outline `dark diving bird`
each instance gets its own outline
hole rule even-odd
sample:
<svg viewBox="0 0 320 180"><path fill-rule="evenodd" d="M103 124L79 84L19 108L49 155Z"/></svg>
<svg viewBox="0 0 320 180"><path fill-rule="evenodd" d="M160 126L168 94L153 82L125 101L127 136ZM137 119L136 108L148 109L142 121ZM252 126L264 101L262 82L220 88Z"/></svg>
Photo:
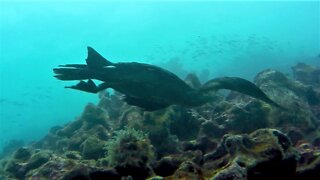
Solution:
<svg viewBox="0 0 320 180"><path fill-rule="evenodd" d="M164 108L173 105L179 105L187 107L195 107L200 106L214 99L214 93L220 89L227 89L239 92L261 100L273 106L282 108L278 104L273 101L253 83L244 79L236 77L225 77L213 79L204 84L199 88L193 88L173 73L160 67L148 64L134 62L124 63L112 63L106 59L92 48L88 46L88 55L86 60L86 64L71 64L61 65L57 68L53 69L56 78L63 81L80 80L78 84L65 87L91 93L97 93L105 89L111 88L125 95L124 99L128 104L140 107L147 111L152 111ZM103 81L98 87L92 80L93 79Z"/></svg>

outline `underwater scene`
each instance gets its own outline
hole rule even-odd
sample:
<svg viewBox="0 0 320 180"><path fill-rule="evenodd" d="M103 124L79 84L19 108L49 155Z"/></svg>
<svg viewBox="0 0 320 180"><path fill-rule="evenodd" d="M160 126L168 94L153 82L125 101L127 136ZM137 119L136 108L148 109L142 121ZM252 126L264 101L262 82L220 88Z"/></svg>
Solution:
<svg viewBox="0 0 320 180"><path fill-rule="evenodd" d="M2 0L0 4L0 180L49 180L53 179L74 180L145 180L275 180L279 179L306 180L320 179L320 1L239 1L235 0L213 1L80 1L66 0L52 1Z"/></svg>

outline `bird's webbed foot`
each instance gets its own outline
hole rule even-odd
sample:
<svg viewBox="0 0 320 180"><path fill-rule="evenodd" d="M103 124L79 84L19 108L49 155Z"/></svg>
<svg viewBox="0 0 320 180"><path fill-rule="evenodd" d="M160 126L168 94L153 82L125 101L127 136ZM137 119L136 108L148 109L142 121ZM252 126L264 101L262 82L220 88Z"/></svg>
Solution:
<svg viewBox="0 0 320 180"><path fill-rule="evenodd" d="M105 83L100 84L102 85L96 86L96 85L90 78L87 82L83 81L81 81L77 84L72 86L67 86L64 88L69 88L78 90L91 93L97 93L102 90L107 88L105 84Z"/></svg>

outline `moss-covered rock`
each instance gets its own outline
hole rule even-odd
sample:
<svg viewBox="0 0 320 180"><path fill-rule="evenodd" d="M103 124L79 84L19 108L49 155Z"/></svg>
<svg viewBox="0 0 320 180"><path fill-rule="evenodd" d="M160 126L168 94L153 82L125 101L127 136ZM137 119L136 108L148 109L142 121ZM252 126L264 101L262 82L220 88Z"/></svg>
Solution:
<svg viewBox="0 0 320 180"><path fill-rule="evenodd" d="M0 150L0 159L10 155L16 150L19 148L24 146L24 141L22 140L14 139L12 140L11 140L5 144L2 150L1 152Z"/></svg>
<svg viewBox="0 0 320 180"><path fill-rule="evenodd" d="M299 81L305 84L312 85L320 85L320 68L315 66L310 65L303 63L299 63L292 67L294 78Z"/></svg>
<svg viewBox="0 0 320 180"><path fill-rule="evenodd" d="M69 159L78 160L82 159L82 157L79 151L68 151L64 153L64 156Z"/></svg>
<svg viewBox="0 0 320 180"><path fill-rule="evenodd" d="M201 136L196 140L183 142L182 147L183 147L183 151L190 151L188 150L194 151L199 150L204 154L212 151L217 148L217 142L216 142L208 137L206 136Z"/></svg>
<svg viewBox="0 0 320 180"><path fill-rule="evenodd" d="M13 157L15 159L21 161L25 161L29 160L29 157L30 159L32 153L30 149L31 148L26 147L22 147L18 149L14 152Z"/></svg>
<svg viewBox="0 0 320 180"><path fill-rule="evenodd" d="M23 179L27 171L24 164L18 162L12 159L7 161L6 162L4 168L4 170L5 174L6 174L14 178Z"/></svg>
<svg viewBox="0 0 320 180"><path fill-rule="evenodd" d="M138 166L141 164L146 164L151 162L154 158L154 152L147 135L140 131L130 128L125 128L127 129L117 131L114 138L106 143L107 157L109 158L111 165L123 165L123 166L127 165Z"/></svg>
<svg viewBox="0 0 320 180"><path fill-rule="evenodd" d="M175 179L179 180L188 179L203 179L203 173L201 167L195 163L191 161L184 161L175 172L172 176L168 177L168 179Z"/></svg>
<svg viewBox="0 0 320 180"><path fill-rule="evenodd" d="M140 131L135 130L131 128L127 128L123 130L117 131L115 136L112 141L107 142L106 148L107 150L107 156L111 165L115 167L119 174L123 176L127 176L131 175L134 178L140 179L144 179L150 175L151 175L152 171L148 165L154 160L154 152L147 135Z"/></svg>
<svg viewBox="0 0 320 180"><path fill-rule="evenodd" d="M52 154L52 160L51 158L48 162L37 168L29 171L25 176L28 179L66 179L64 180L71 179L75 179L82 178L89 179L90 173L98 170L100 170L94 166L96 166L94 162L88 161L82 161L70 159L67 159L63 157Z"/></svg>
<svg viewBox="0 0 320 180"><path fill-rule="evenodd" d="M104 156L105 152L104 148L105 142L93 136L92 136L88 138L80 145L81 149L81 154L84 159L96 159L100 158Z"/></svg>
<svg viewBox="0 0 320 180"><path fill-rule="evenodd" d="M34 153L31 157L29 161L27 163L25 168L27 172L28 171L39 167L50 160L51 154L53 152L47 151L41 151Z"/></svg>
<svg viewBox="0 0 320 180"><path fill-rule="evenodd" d="M108 117L106 112L101 108L90 103L85 107L85 109L82 114L81 119L83 121L82 128L86 129L90 129L94 126L98 124L104 126L106 129L109 126L107 120Z"/></svg>
<svg viewBox="0 0 320 180"><path fill-rule="evenodd" d="M214 178L223 179L223 178L235 176L241 178L259 179L269 177L266 179L276 179L280 177L287 178L293 178L295 174L295 170L297 166L298 154L292 146L290 139L286 135L275 129L262 129L254 132L249 135L229 135L224 138L221 147L225 149L226 154L222 156L228 155L229 159L227 163L214 173ZM207 163L215 162L207 159Z"/></svg>
<svg viewBox="0 0 320 180"><path fill-rule="evenodd" d="M166 108L166 109L153 112L145 112L143 113L143 117L142 126L138 129L140 130L147 133L150 140L150 143L155 147L157 156L162 156L167 154L179 152L181 150L181 146L180 145L179 140L176 135L171 134L169 127L171 120L171 116L174 112L173 108L172 107L170 108Z"/></svg>

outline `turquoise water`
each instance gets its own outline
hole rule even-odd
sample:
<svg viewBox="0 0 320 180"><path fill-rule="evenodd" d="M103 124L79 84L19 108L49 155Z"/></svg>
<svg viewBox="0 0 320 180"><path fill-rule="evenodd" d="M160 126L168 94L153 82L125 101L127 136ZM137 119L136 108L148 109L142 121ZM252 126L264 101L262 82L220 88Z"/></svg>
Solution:
<svg viewBox="0 0 320 180"><path fill-rule="evenodd" d="M71 63L83 63L86 56L86 46L90 45L111 61L115 62L130 61L145 62L162 66L171 70L183 78L187 72L196 72L203 81L218 76L237 76L252 80L255 74L266 68L273 68L289 73L291 67L297 62L304 62L319 65L320 42L320 18L319 1L299 2L282 2L272 1L262 2L252 1L244 2L234 1L222 2L218 1L200 2L184 1L170 2L99 2L91 3L83 2L79 3L71 2L10 2L0 1L0 149L13 138L27 142L43 137L52 126L64 124L73 120L80 115L85 105L89 102L97 103L98 97L94 95L62 88L73 83L61 82L53 78L52 68L60 64Z"/></svg>

